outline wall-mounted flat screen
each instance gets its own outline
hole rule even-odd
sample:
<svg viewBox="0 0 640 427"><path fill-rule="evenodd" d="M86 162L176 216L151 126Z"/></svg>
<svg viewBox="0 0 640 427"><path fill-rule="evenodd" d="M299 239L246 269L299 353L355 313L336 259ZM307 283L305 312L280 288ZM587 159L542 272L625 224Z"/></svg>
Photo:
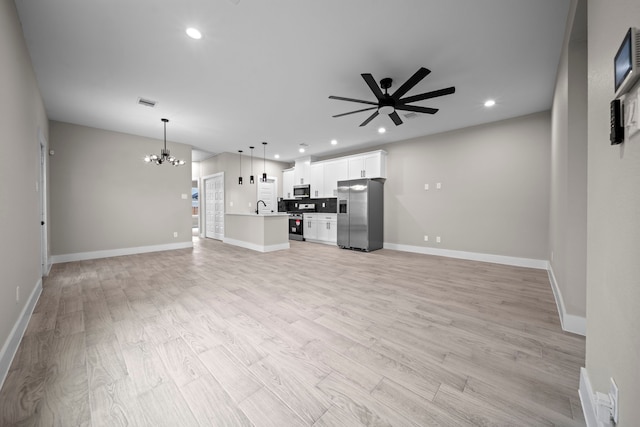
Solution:
<svg viewBox="0 0 640 427"><path fill-rule="evenodd" d="M634 28L629 28L614 58L614 84L616 96L619 96L625 93L637 79L640 73L638 69L638 42L637 33Z"/></svg>

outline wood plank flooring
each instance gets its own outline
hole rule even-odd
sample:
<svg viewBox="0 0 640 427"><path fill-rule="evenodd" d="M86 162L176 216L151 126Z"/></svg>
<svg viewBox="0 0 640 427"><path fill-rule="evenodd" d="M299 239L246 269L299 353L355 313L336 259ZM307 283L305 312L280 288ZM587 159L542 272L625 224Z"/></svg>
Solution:
<svg viewBox="0 0 640 427"><path fill-rule="evenodd" d="M196 237L193 249L136 255L55 265L43 284L43 291L0 394L0 426L14 426L509 426L584 426L578 395L579 368L584 365L585 338L562 332L546 271L384 250L365 254L317 244L291 241L291 250L263 254Z"/></svg>

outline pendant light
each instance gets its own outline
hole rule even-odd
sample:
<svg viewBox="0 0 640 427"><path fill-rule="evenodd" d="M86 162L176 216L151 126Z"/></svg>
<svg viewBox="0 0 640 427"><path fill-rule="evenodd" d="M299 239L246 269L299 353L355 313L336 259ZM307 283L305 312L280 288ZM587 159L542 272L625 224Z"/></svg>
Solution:
<svg viewBox="0 0 640 427"><path fill-rule="evenodd" d="M164 148L161 150L161 154L159 155L154 154L145 156L144 161L147 163L153 163L157 165L160 165L167 162L175 166L185 165L185 160L179 160L170 154L170 150L166 149L166 124L169 120L165 118L160 119L164 124Z"/></svg>
<svg viewBox="0 0 640 427"><path fill-rule="evenodd" d="M263 148L263 169L262 180L263 182L267 182L266 165L266 148L267 142L262 142Z"/></svg>
<svg viewBox="0 0 640 427"><path fill-rule="evenodd" d="M241 163L242 155L243 150L238 150L239 156L239 157L240 175L238 179L238 184L241 185L243 184L242 171Z"/></svg>
<svg viewBox="0 0 640 427"><path fill-rule="evenodd" d="M251 171L250 180L250 184L254 184L253 166L253 154L254 146L250 146L249 148L251 149Z"/></svg>

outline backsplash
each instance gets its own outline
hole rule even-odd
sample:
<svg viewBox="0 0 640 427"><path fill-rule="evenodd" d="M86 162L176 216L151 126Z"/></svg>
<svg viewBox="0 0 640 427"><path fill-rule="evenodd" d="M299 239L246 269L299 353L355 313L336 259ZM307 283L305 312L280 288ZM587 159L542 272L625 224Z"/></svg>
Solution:
<svg viewBox="0 0 640 427"><path fill-rule="evenodd" d="M294 200L288 199L283 199L279 200L278 205L278 212L287 212L294 211L298 210L297 205L301 203L308 204L312 203L316 205L316 212L325 213L337 213L337 198L307 198L303 199L298 199Z"/></svg>

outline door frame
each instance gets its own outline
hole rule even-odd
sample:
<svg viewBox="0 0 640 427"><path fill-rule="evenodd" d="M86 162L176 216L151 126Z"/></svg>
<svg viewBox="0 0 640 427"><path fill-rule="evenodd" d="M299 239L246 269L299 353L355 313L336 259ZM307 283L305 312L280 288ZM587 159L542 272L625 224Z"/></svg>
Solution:
<svg viewBox="0 0 640 427"><path fill-rule="evenodd" d="M48 255L48 222L47 199L47 172L48 142L40 127L38 129L39 163L39 180L38 184L40 211L40 248L41 270L41 277L48 276L51 266Z"/></svg>
<svg viewBox="0 0 640 427"><path fill-rule="evenodd" d="M273 181L274 186L273 201L274 212L278 212L278 181L277 177L273 176L267 176L267 181ZM256 204L259 197L258 195L259 193L259 187L260 181L258 181L258 185L256 185Z"/></svg>

